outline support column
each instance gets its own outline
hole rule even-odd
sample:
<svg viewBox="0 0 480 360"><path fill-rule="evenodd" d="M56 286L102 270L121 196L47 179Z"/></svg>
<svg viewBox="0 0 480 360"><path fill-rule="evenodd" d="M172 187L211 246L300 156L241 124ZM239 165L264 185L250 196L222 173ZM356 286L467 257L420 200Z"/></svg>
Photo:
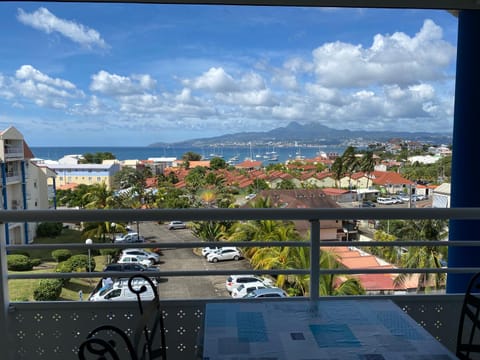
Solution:
<svg viewBox="0 0 480 360"><path fill-rule="evenodd" d="M1 162L0 166L1 178L2 185L2 189L3 205L2 203L3 210L8 210L7 185L6 162ZM4 227L5 241L7 245L11 242L9 238L10 236L8 223L4 223Z"/></svg>
<svg viewBox="0 0 480 360"><path fill-rule="evenodd" d="M22 160L20 164L21 168L22 189L22 195L23 209L26 210L28 209L27 202L27 198L26 177L26 165L25 160ZM29 242L28 223L24 221L24 244L28 244Z"/></svg>
<svg viewBox="0 0 480 360"><path fill-rule="evenodd" d="M480 191L478 191L478 180L480 176L480 168L476 162L480 153L480 47L477 42L480 37L480 11L474 10L464 10L459 12L458 23L458 41L455 98L453 140L452 174L451 187L451 208L468 207L480 207ZM449 247L448 267L467 267L480 265L480 247ZM449 240L479 240L480 220L450 220ZM448 274L447 281L447 293L463 293L472 274Z"/></svg>

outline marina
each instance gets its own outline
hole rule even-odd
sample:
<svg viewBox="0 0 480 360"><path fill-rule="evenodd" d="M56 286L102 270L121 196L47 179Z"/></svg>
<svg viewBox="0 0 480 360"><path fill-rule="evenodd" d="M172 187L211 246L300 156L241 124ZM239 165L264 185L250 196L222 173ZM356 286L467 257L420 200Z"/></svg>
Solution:
<svg viewBox="0 0 480 360"><path fill-rule="evenodd" d="M57 160L67 155L103 152L110 152L119 160L146 160L150 158L167 157L174 157L180 160L186 152L194 152L200 154L204 160L210 160L214 157L218 157L222 158L230 165L235 165L249 159L255 161L260 161L265 165L279 163L285 163L288 159L289 161L315 158L320 154L335 153L342 154L346 146L331 146L318 148L320 146L293 146L277 147L257 146L238 146L196 147L125 147L106 146L84 147L31 147L32 152L36 158L48 160Z"/></svg>

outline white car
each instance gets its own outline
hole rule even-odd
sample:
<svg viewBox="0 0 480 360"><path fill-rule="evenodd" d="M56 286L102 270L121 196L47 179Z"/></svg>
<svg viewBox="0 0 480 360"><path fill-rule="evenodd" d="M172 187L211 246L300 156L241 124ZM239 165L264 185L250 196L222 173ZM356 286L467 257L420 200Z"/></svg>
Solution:
<svg viewBox="0 0 480 360"><path fill-rule="evenodd" d="M396 202L395 200L389 197L378 197L377 199L377 203L380 204L388 205L395 204Z"/></svg>
<svg viewBox="0 0 480 360"><path fill-rule="evenodd" d="M144 237L135 232L131 232L126 234L118 236L115 238L114 243L132 243L143 242L145 241Z"/></svg>
<svg viewBox="0 0 480 360"><path fill-rule="evenodd" d="M272 286L273 284L272 280L266 278L262 278L254 275L248 274L243 274L241 275L231 275L227 277L226 282L226 290L230 293L232 293L234 289L237 289L240 285L261 282L267 286Z"/></svg>
<svg viewBox="0 0 480 360"><path fill-rule="evenodd" d="M120 259L116 262L119 263L132 263L141 264L146 266L149 267L153 265L153 263L147 256L141 255L129 255L123 254L125 255L121 255Z"/></svg>
<svg viewBox="0 0 480 360"><path fill-rule="evenodd" d="M265 288L260 288L252 291L248 293L244 296L244 299L263 298L279 298L288 297L287 293L283 290L281 288L275 287L267 287Z"/></svg>
<svg viewBox="0 0 480 360"><path fill-rule="evenodd" d="M242 257L240 251L236 248L232 247L226 247L214 252L213 252L207 255L207 259L209 262L213 262L215 263L219 261L229 260L233 260L237 261L238 260Z"/></svg>
<svg viewBox="0 0 480 360"><path fill-rule="evenodd" d="M157 254L153 252L147 251L143 249L132 248L130 249L123 249L121 254L124 255L141 255L145 256L149 259L154 263L158 264L160 261L160 255Z"/></svg>
<svg viewBox="0 0 480 360"><path fill-rule="evenodd" d="M171 221L168 225L168 229L171 230L182 229L186 229L187 227L186 223L185 223L182 221Z"/></svg>
<svg viewBox="0 0 480 360"><path fill-rule="evenodd" d="M202 256L207 257L207 255L211 253L219 250L221 248L219 247L204 247L201 252L202 254Z"/></svg>
<svg viewBox="0 0 480 360"><path fill-rule="evenodd" d="M247 200L251 200L255 198L256 196L256 194L254 193L252 193L245 196L246 201Z"/></svg>
<svg viewBox="0 0 480 360"><path fill-rule="evenodd" d="M257 281L257 282L241 284L240 286L232 290L231 296L234 298L242 298L247 295L251 291L263 288L266 288L266 285L261 281Z"/></svg>

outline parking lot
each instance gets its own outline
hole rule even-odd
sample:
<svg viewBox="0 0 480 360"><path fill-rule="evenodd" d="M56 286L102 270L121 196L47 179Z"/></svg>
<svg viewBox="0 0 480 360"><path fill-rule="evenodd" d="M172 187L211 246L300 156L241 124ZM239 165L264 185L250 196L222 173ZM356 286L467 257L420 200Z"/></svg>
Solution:
<svg viewBox="0 0 480 360"><path fill-rule="evenodd" d="M159 266L161 270L240 270L245 269L247 273L250 268L249 262L244 259L237 261L226 261L215 263L209 263L204 257L195 254L193 249L177 248L162 248L161 243L179 242L179 243L200 241L194 237L189 229L167 230L167 224L161 224L150 222L139 223L140 234L144 236L147 241L153 241L159 243L162 250L161 262ZM211 298L226 298L230 297L225 288L226 275L221 276L189 276L162 278L159 288L161 298L174 299L189 299L196 298L200 299Z"/></svg>

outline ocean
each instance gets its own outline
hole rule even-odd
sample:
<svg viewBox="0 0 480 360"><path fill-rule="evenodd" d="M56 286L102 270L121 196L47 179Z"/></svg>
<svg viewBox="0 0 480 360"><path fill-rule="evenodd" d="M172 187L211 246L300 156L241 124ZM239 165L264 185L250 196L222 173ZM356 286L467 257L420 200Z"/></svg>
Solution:
<svg viewBox="0 0 480 360"><path fill-rule="evenodd" d="M287 160L298 157L313 158L321 151L328 153L333 152L341 155L345 149L345 146L311 147L302 146L290 147L251 147L245 146L241 147L227 146L197 148L198 147L135 147L94 146L90 147L30 147L35 157L46 160L58 160L66 155L105 152L110 152L119 160L131 160L135 159L142 160L159 157L174 157L181 160L183 154L190 151L200 154L203 158L207 159L217 156L222 157L227 163L230 159L233 163L238 163L248 158L266 163L273 163L278 162L283 163ZM274 161L268 159L277 154L278 159Z"/></svg>

